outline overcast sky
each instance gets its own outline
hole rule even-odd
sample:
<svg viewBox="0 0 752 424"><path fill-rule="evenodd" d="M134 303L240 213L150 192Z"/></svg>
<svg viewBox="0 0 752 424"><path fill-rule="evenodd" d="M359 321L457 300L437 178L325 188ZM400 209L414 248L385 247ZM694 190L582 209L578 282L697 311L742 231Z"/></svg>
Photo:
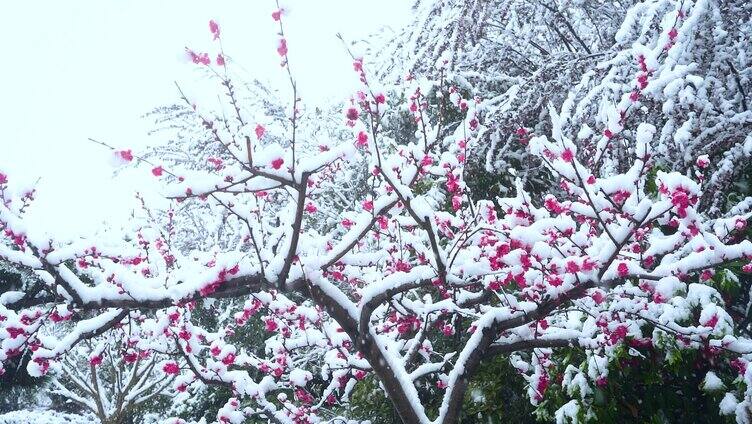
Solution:
<svg viewBox="0 0 752 424"><path fill-rule="evenodd" d="M0 35L4 65L0 73L0 123L0 169L14 180L30 183L39 178L37 204L31 218L36 222L72 235L107 220L120 221L129 214L135 179L113 177L108 152L87 140L90 136L120 147L141 147L150 142L145 134L151 124L140 117L156 106L176 101L175 80L186 86L199 77L195 67L185 59L184 49L187 45L199 51L208 50L211 41L207 22L214 18L221 26L224 50L250 74L278 85L285 84L276 52L277 28L270 15L276 8L274 0L202 1L105 0L49 1L19 1L0 4ZM412 0L286 0L283 5L288 12L285 21L291 61L304 101L317 102L346 96L357 86L351 64L335 34L340 31L349 40L360 39L384 26L397 27L405 22Z"/></svg>

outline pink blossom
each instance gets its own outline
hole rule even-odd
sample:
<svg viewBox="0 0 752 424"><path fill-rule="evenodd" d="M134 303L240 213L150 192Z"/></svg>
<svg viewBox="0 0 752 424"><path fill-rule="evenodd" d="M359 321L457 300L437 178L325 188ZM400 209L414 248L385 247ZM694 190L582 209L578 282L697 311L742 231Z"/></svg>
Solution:
<svg viewBox="0 0 752 424"><path fill-rule="evenodd" d="M216 345L210 349L210 351L211 355L216 357L220 355L221 351L221 350L220 346Z"/></svg>
<svg viewBox="0 0 752 424"><path fill-rule="evenodd" d="M358 134L357 139L356 146L361 147L367 147L369 138L367 133L364 131L360 131Z"/></svg>
<svg viewBox="0 0 752 424"><path fill-rule="evenodd" d="M410 263L402 260L398 260L395 264L395 269L400 272L408 272L410 271L412 267L411 267Z"/></svg>
<svg viewBox="0 0 752 424"><path fill-rule="evenodd" d="M72 315L71 311L67 311L61 315L57 309L55 309L50 315L50 317L51 321L56 322L60 322L68 320ZM1 319L0 319L1 322L3 320Z"/></svg>
<svg viewBox="0 0 752 424"><path fill-rule="evenodd" d="M548 374L544 372L540 376L536 385L536 400L542 400L543 396L547 390L550 383L550 379Z"/></svg>
<svg viewBox="0 0 752 424"><path fill-rule="evenodd" d="M235 354L231 353L229 353L222 359L222 363L229 366L230 365L234 363L236 358Z"/></svg>
<svg viewBox="0 0 752 424"><path fill-rule="evenodd" d="M300 388L296 388L294 394L295 392L295 397L301 402L305 404L310 404L314 401L313 396L304 389Z"/></svg>
<svg viewBox="0 0 752 424"><path fill-rule="evenodd" d="M187 52L192 62L195 64L209 65L211 62L208 53L196 53L190 49L186 49Z"/></svg>
<svg viewBox="0 0 752 424"><path fill-rule="evenodd" d="M283 10L281 9L277 9L279 10L274 11L271 15L274 21L280 21Z"/></svg>
<svg viewBox="0 0 752 424"><path fill-rule="evenodd" d="M309 213L314 213L317 211L317 207L311 202L310 202L306 204L305 211Z"/></svg>
<svg viewBox="0 0 752 424"><path fill-rule="evenodd" d="M208 162L214 166L215 170L221 170L223 167L223 163L222 159L213 157L211 157L207 159L207 163Z"/></svg>
<svg viewBox="0 0 752 424"><path fill-rule="evenodd" d="M459 185L457 181L457 178L453 173L449 172L446 174L447 180L446 185L447 189L450 193L454 193L458 191L459 189Z"/></svg>
<svg viewBox="0 0 752 424"><path fill-rule="evenodd" d="M579 272L580 268L579 266L576 262L572 261L568 261L566 265L566 271L573 274Z"/></svg>
<svg viewBox="0 0 752 424"><path fill-rule="evenodd" d="M647 81L648 75L645 73L640 73L637 78L638 84L641 90L646 88L648 83Z"/></svg>
<svg viewBox="0 0 752 424"><path fill-rule="evenodd" d="M453 210L456 211L460 209L462 204L462 197L458 195L453 195L451 201Z"/></svg>
<svg viewBox="0 0 752 424"><path fill-rule="evenodd" d="M561 205L556 199L556 198L551 195L550 195L544 200L544 205L546 209L553 213L559 214L563 212L565 210L564 209Z"/></svg>
<svg viewBox="0 0 752 424"><path fill-rule="evenodd" d="M89 363L93 366L97 366L101 364L102 362L102 357L99 355L92 355L89 359Z"/></svg>
<svg viewBox="0 0 752 424"><path fill-rule="evenodd" d="M179 373L180 369L177 363L173 362L168 362L164 364L162 369L164 373L171 375L175 375Z"/></svg>
<svg viewBox="0 0 752 424"><path fill-rule="evenodd" d="M349 107L346 112L346 116L348 120L353 121L357 120L359 116L359 112L357 108L353 107Z"/></svg>
<svg viewBox="0 0 752 424"><path fill-rule="evenodd" d="M0 172L0 184L6 184L8 182L7 175Z"/></svg>
<svg viewBox="0 0 752 424"><path fill-rule="evenodd" d="M265 128L263 125L259 124L257 124L257 126L255 128L255 133L258 139L261 140L265 133Z"/></svg>
<svg viewBox="0 0 752 424"><path fill-rule="evenodd" d="M745 375L748 363L748 362L743 359L739 358L735 358L729 362L729 363L733 369L734 368L741 375Z"/></svg>
<svg viewBox="0 0 752 424"><path fill-rule="evenodd" d="M644 55L639 55L638 60L639 66L640 64L640 68L643 72L647 72L647 66L646 62L645 57Z"/></svg>
<svg viewBox="0 0 752 424"><path fill-rule="evenodd" d="M265 323L265 330L269 332L275 331L278 327L277 323L276 322L273 318L268 318L264 321Z"/></svg>
<svg viewBox="0 0 752 424"><path fill-rule="evenodd" d="M284 160L281 158L276 158L278 159L274 159L271 163L272 168L279 170L282 166L284 164Z"/></svg>
<svg viewBox="0 0 752 424"><path fill-rule="evenodd" d="M624 325L620 325L613 330L609 336L609 340L612 345L617 343L625 338L626 338L627 332L627 327Z"/></svg>
<svg viewBox="0 0 752 424"><path fill-rule="evenodd" d="M629 268L627 264L628 263L622 262L617 266L617 271L619 276L623 278L629 275Z"/></svg>
<svg viewBox="0 0 752 424"><path fill-rule="evenodd" d="M33 361L39 365L40 371L43 375L46 374L49 368L49 360L42 358L34 358Z"/></svg>
<svg viewBox="0 0 752 424"><path fill-rule="evenodd" d="M715 327L718 322L719 318L717 314L713 314L711 318L709 319L704 323L701 324L706 327L715 328Z"/></svg>
<svg viewBox="0 0 752 424"><path fill-rule="evenodd" d="M154 176L158 177L163 175L163 170L162 166L155 166L151 171L151 172Z"/></svg>
<svg viewBox="0 0 752 424"><path fill-rule="evenodd" d="M225 64L225 59L223 55L222 54L218 54L216 58L216 64L219 66L224 66Z"/></svg>
<svg viewBox="0 0 752 424"><path fill-rule="evenodd" d="M137 361L138 359L138 353L137 353L133 351L128 351L130 352L126 352L123 356L123 360L127 363L133 363Z"/></svg>
<svg viewBox="0 0 752 424"><path fill-rule="evenodd" d="M281 38L278 43L277 51L279 55L283 57L287 55L288 51L287 42L286 44L286 39L282 38Z"/></svg>
<svg viewBox="0 0 752 424"><path fill-rule="evenodd" d="M362 58L358 58L353 61L353 67L354 71L359 72L363 72L363 60Z"/></svg>
<svg viewBox="0 0 752 424"><path fill-rule="evenodd" d="M213 39L215 40L219 39L220 35L220 31L219 26L216 21L210 19L209 24L209 28L214 37Z"/></svg>
<svg viewBox="0 0 752 424"><path fill-rule="evenodd" d="M132 151L129 149L127 150L118 151L117 153L120 158L128 162L132 161L134 157L133 158Z"/></svg>

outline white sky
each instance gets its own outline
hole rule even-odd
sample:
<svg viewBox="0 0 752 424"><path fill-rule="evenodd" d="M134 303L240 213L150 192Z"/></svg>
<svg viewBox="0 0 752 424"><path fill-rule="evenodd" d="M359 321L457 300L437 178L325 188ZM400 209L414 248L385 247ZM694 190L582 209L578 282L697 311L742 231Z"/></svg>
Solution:
<svg viewBox="0 0 752 424"><path fill-rule="evenodd" d="M183 54L186 46L199 51L209 50L211 42L207 21L214 18L221 26L224 50L250 74L279 86L285 84L276 51L277 27L270 15L276 8L274 0L202 1L104 0L30 1L0 3L0 36L4 66L0 72L0 169L13 180L29 184L39 178L37 202L30 218L35 222L70 236L98 225L105 220L120 221L129 214L136 180L121 177L113 179L109 152L87 140L88 136L121 147L141 147L149 142L145 134L151 124L139 117L156 106L177 101L174 80L188 87L199 75ZM351 63L335 34L340 31L348 40L356 40L386 25L396 27L406 20L412 0L287 0L285 23L291 62L304 101L320 102L329 98L346 98L357 85Z"/></svg>

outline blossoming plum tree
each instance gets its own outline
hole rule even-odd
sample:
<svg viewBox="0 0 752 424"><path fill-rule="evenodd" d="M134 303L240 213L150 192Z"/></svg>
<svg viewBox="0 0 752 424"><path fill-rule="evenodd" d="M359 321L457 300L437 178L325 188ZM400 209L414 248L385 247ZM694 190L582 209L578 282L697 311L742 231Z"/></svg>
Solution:
<svg viewBox="0 0 752 424"><path fill-rule="evenodd" d="M608 378L607 365L618 347L655 345L708 350L737 367L739 384L730 389L720 408L745 422L752 397L752 372L745 366L752 357L752 343L736 335L719 293L701 278L718 266L752 257L752 243L740 236L750 214L709 219L696 210L706 185L676 172L655 172L652 144L656 127L644 122L619 129L632 135L621 168L595 172L578 145L563 132L563 119L550 108L551 134L531 136L527 147L560 181L561 195L532 198L518 181L513 197L473 200L464 179L467 153L478 142L485 125L479 101L462 97L450 82L411 78L400 86L418 129L412 141L396 140L384 131L388 95L375 89L361 57L352 60L363 87L346 106L340 119L353 136L347 143L304 139L299 130L299 100L287 53L295 46L284 38L282 10L272 16L280 24L279 54L293 91L287 133L274 134L275 141L259 143L271 130L252 121L229 93L227 106L235 120L215 121L200 104L193 108L193 117L228 158L206 169L154 164L144 168L164 183L167 196L177 202L196 198L226 211L238 241L221 247L187 252L172 248L170 230L145 221L120 239L63 241L25 224L24 213L32 196L13 196L10 178L0 173L0 221L4 243L0 244L0 258L35 273L38 283L0 295L0 360L30 352L29 373L43 375L56 367L84 340L131 329L120 343L169 357L154 366L175 380L175 389L189 391L206 384L228 387L235 395L219 412L216 421L237 423L254 416L281 423L314 422L331 418L361 379L373 374L405 423L457 423L466 389L484 359L506 355L527 381L531 402L540 402L553 378L554 349L569 347L586 352L589 362L581 369L569 369L566 378L579 394L556 413L561 421L585 414L590 388ZM349 176L356 161L366 161L367 190L346 211L316 200L323 187ZM237 299L232 322L218 329L206 329L194 318L197 310L218 299ZM254 319L261 319L269 335L262 356L247 349L258 340L233 340L234 333ZM218 62L208 53L189 52L197 65L224 68L229 64L220 49ZM433 385L441 407L429 414L417 387ZM337 216L336 224L327 229L311 223L317 213ZM114 152L124 161L143 161L137 154L127 150ZM442 119L450 110L463 116L458 125ZM450 102L429 103L428 92L447 97ZM220 40L218 24L210 23L211 35Z"/></svg>

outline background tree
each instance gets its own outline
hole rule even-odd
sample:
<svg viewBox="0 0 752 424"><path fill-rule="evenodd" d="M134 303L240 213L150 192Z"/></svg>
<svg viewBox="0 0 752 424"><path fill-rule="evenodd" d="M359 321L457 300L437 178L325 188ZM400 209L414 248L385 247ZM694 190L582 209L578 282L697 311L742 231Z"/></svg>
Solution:
<svg viewBox="0 0 752 424"><path fill-rule="evenodd" d="M661 133L653 142L660 168L688 174L695 173L695 158L706 155L709 159L705 177L711 181L699 207L717 216L751 194L744 178L750 171L745 159L749 157L750 89L749 39L751 8L746 2L689 1L611 2L496 1L473 2L447 1L416 1L414 20L398 35L375 45L385 44L380 74L393 81L410 72L437 77L431 65L443 62L446 72L461 88L482 99L481 107L487 123L482 143L472 153L501 184L497 189L504 193L513 188L514 176L503 176L512 167L530 189L540 193L551 189L546 170L524 148L531 135L549 133L548 104L561 105L566 127L572 134L583 152L591 156L597 144L605 144L602 135L607 129L614 137L601 157L592 157L598 173L601 167L623 166L633 137L628 130L637 122L651 122ZM729 202L729 185L734 187Z"/></svg>
<svg viewBox="0 0 752 424"><path fill-rule="evenodd" d="M133 422L142 408L159 396L169 396L173 394L171 388L174 377L159 371L159 365L165 360L154 350L146 348L143 344L122 342L127 336L119 333L125 329L118 329L109 334L85 341L77 346L60 362L60 369L52 382L55 388L52 393L72 401L94 414L102 423L117 424Z"/></svg>

